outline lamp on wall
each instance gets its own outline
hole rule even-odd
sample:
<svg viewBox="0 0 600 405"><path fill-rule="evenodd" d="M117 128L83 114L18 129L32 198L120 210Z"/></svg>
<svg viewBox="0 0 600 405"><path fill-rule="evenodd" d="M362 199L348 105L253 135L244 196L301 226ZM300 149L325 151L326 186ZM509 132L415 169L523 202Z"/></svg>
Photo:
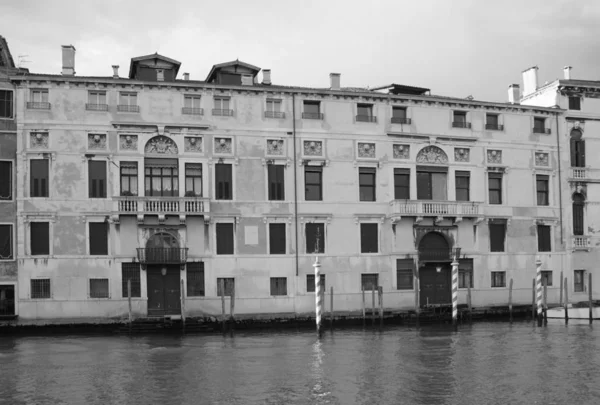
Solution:
<svg viewBox="0 0 600 405"><path fill-rule="evenodd" d="M162 267L161 270L162 277L163 275L164 277L167 273L167 269L166 267Z"/></svg>
<svg viewBox="0 0 600 405"><path fill-rule="evenodd" d="M437 266L436 267L436 272L439 273L441 272L442 268L443 267L439 265Z"/></svg>

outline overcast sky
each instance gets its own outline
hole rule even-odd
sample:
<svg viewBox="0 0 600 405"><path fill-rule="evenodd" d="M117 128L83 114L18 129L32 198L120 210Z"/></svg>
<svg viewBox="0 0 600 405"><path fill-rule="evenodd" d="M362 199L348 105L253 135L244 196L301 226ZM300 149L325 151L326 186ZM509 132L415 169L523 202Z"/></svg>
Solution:
<svg viewBox="0 0 600 405"><path fill-rule="evenodd" d="M6 38L16 63L23 54L28 62L21 65L37 73L61 73L61 45L71 44L76 47L76 75L112 75L111 64L120 65L120 76L127 76L131 58L156 52L182 62L180 73L189 72L192 79L204 80L213 64L239 59L262 68L271 69L273 84L329 87L329 72L340 72L342 86L373 87L393 82L430 88L433 94L460 97L472 96L479 100L506 101L508 84L521 82L521 71L533 65L539 66L540 84L561 77L563 65L572 65L572 78L600 79L600 1L594 0L391 0L387 1L321 0L225 0L221 1L189 0L156 1L152 0L5 0L0 3L0 34Z"/></svg>

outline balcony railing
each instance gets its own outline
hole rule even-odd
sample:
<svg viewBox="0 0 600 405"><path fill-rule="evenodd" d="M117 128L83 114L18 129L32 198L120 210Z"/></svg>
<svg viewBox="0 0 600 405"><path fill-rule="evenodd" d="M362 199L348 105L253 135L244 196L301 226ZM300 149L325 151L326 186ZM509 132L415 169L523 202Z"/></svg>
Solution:
<svg viewBox="0 0 600 405"><path fill-rule="evenodd" d="M377 123L377 118L376 116L366 115L357 115L356 117L356 121L359 122L364 122Z"/></svg>
<svg viewBox="0 0 600 405"><path fill-rule="evenodd" d="M285 113L283 112L269 111L265 111L265 117L268 118L285 118Z"/></svg>
<svg viewBox="0 0 600 405"><path fill-rule="evenodd" d="M504 129L503 125L499 124L489 124L489 123L485 125L485 129L488 130L494 130L501 131Z"/></svg>
<svg viewBox="0 0 600 405"><path fill-rule="evenodd" d="M573 250L589 250L590 244L590 240L589 236L573 236L572 239L572 244Z"/></svg>
<svg viewBox="0 0 600 405"><path fill-rule="evenodd" d="M137 248L137 253L139 262L144 265L147 264L185 264L187 258L188 248Z"/></svg>
<svg viewBox="0 0 600 405"><path fill-rule="evenodd" d="M139 106L135 105L119 105L118 104L117 109L119 112L126 112L139 113L140 109L139 110Z"/></svg>
<svg viewBox="0 0 600 405"><path fill-rule="evenodd" d="M409 200L394 200L390 202L390 209L389 214L393 216L395 215L402 216L455 216L460 217L479 216L481 210L479 202L466 202L444 201Z"/></svg>
<svg viewBox="0 0 600 405"><path fill-rule="evenodd" d="M550 134L551 132L550 128L538 127L533 127L533 133L546 134Z"/></svg>
<svg viewBox="0 0 600 405"><path fill-rule="evenodd" d="M182 110L182 114L193 115L203 115L203 113L204 113L202 108L195 108L187 107L183 107Z"/></svg>
<svg viewBox="0 0 600 405"><path fill-rule="evenodd" d="M453 123L452 121L452 127L457 128L465 128L470 129L471 127L471 123L467 122L458 121L454 121Z"/></svg>
<svg viewBox="0 0 600 405"><path fill-rule="evenodd" d="M213 109L212 111L212 115L215 116L233 116L233 110L231 109Z"/></svg>
<svg viewBox="0 0 600 405"><path fill-rule="evenodd" d="M93 111L108 111L108 105L106 104L96 104L86 103L86 110Z"/></svg>
<svg viewBox="0 0 600 405"><path fill-rule="evenodd" d="M35 109L50 110L51 108L51 103L47 102L27 102L27 108L30 109Z"/></svg>
<svg viewBox="0 0 600 405"><path fill-rule="evenodd" d="M324 114L322 113L307 112L303 112L302 114L302 118L304 119L308 119L323 120L324 118Z"/></svg>
<svg viewBox="0 0 600 405"><path fill-rule="evenodd" d="M418 254L419 261L438 261L442 262L449 261L453 260L455 258L459 258L460 254L461 248L442 249L433 248L429 249L419 249L419 256Z"/></svg>
<svg viewBox="0 0 600 405"><path fill-rule="evenodd" d="M125 197L114 197L115 205L115 211L120 214L130 214L134 215L147 213L148 214L204 214L209 212L209 199L201 197L134 197L129 196Z"/></svg>
<svg viewBox="0 0 600 405"><path fill-rule="evenodd" d="M391 119L391 123L400 124L411 124L411 120L410 118L402 117L392 117Z"/></svg>

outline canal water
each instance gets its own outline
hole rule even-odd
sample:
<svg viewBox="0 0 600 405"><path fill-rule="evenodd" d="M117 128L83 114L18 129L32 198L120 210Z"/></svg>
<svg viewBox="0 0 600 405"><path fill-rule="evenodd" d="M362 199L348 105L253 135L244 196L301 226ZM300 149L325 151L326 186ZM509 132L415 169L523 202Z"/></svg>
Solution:
<svg viewBox="0 0 600 405"><path fill-rule="evenodd" d="M539 328L530 323L520 322L512 325L505 323L478 323L471 326L461 326L458 334L448 327L396 328L334 331L325 333L320 341L309 331L278 333L237 333L234 337L217 335L173 336L93 336L0 337L0 403L12 404L245 404L478 404L600 404L600 326L555 324Z"/></svg>

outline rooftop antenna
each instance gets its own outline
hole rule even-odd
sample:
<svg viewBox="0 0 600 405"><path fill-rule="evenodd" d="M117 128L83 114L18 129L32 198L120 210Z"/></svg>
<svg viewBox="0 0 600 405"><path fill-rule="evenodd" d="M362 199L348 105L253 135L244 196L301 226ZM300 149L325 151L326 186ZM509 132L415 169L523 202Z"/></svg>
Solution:
<svg viewBox="0 0 600 405"><path fill-rule="evenodd" d="M17 67L20 68L21 68L24 63L28 63L31 61L24 59L30 55L18 55L18 60Z"/></svg>

